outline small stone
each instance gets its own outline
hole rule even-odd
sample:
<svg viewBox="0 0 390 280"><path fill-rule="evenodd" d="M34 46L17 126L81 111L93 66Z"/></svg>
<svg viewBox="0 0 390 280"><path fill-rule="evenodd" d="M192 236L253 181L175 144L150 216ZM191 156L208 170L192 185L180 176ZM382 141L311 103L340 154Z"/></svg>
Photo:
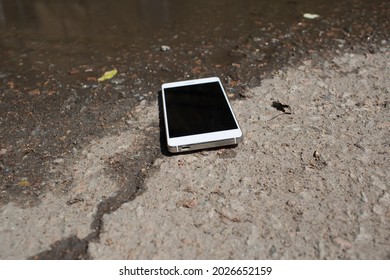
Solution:
<svg viewBox="0 0 390 280"><path fill-rule="evenodd" d="M4 147L3 149L0 150L0 156L5 155L7 151Z"/></svg>
<svg viewBox="0 0 390 280"><path fill-rule="evenodd" d="M64 162L64 159L62 158L58 158L54 160L53 163L56 164L60 164Z"/></svg>
<svg viewBox="0 0 390 280"><path fill-rule="evenodd" d="M372 54L374 54L376 51L376 45L372 44L368 46L368 51Z"/></svg>
<svg viewBox="0 0 390 280"><path fill-rule="evenodd" d="M303 15L304 18L309 19L315 19L320 17L318 14L306 13Z"/></svg>
<svg viewBox="0 0 390 280"><path fill-rule="evenodd" d="M125 79L123 78L115 78L111 80L111 83L117 85L121 84L125 82Z"/></svg>
<svg viewBox="0 0 390 280"><path fill-rule="evenodd" d="M38 89L36 89L28 91L28 94L32 96L40 95L41 93L42 92Z"/></svg>
<svg viewBox="0 0 390 280"><path fill-rule="evenodd" d="M170 47L166 45L162 45L160 48L161 51L166 52L171 50L171 48Z"/></svg>
<svg viewBox="0 0 390 280"><path fill-rule="evenodd" d="M345 239L338 237L337 236L334 240L337 245L338 243L338 245L347 249L351 248L352 246L351 242Z"/></svg>
<svg viewBox="0 0 390 280"><path fill-rule="evenodd" d="M112 239L108 239L105 241L105 245L108 246L114 245L113 244L113 243Z"/></svg>
<svg viewBox="0 0 390 280"><path fill-rule="evenodd" d="M166 66L162 65L161 64L160 68L162 71L171 72L172 72L171 69Z"/></svg>
<svg viewBox="0 0 390 280"><path fill-rule="evenodd" d="M191 208L195 207L198 204L196 200L194 199L190 199L182 201L177 205L185 208Z"/></svg>

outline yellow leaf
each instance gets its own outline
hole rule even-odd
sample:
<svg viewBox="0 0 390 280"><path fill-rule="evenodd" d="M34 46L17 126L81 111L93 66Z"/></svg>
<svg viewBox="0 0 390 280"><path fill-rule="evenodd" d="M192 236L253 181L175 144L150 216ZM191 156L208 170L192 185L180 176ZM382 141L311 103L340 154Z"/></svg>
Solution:
<svg viewBox="0 0 390 280"><path fill-rule="evenodd" d="M111 79L117 74L117 70L115 69L114 69L110 71L106 71L100 78L98 78L99 83L100 82Z"/></svg>
<svg viewBox="0 0 390 280"><path fill-rule="evenodd" d="M30 185L29 181L27 179L23 179L19 181L18 185L21 187L29 187Z"/></svg>

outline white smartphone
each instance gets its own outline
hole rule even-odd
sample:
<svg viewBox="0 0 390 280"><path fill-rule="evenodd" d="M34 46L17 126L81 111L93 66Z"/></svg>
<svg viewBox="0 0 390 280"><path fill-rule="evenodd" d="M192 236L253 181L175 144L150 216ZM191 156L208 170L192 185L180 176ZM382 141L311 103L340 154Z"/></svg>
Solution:
<svg viewBox="0 0 390 280"><path fill-rule="evenodd" d="M218 77L213 77L201 79L191 80L162 84L162 100L168 150L173 153L185 152L202 149L230 145L235 145L242 141L243 135L237 120L234 114L224 89Z"/></svg>

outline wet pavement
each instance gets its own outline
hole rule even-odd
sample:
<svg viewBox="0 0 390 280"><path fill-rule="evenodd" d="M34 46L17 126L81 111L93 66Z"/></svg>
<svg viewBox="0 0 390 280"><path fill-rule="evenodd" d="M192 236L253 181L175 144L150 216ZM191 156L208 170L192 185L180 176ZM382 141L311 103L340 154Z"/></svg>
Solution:
<svg viewBox="0 0 390 280"><path fill-rule="evenodd" d="M82 150L85 144L106 135L114 135L127 130L133 119L132 111L137 105L156 101L162 83L179 80L211 76L221 76L231 99L245 98L246 89L260 85L262 80L286 66L297 65L304 59L327 57L349 50L359 53L373 53L389 45L390 9L387 1L231 1L175 1L171 0L151 1L44 1L0 0L0 208L11 202L23 208L37 206L46 193L66 193L70 183L61 178L56 187L47 184L47 179L57 175L52 172L53 164L61 164L63 159ZM142 191L143 181L155 159L164 156L159 133L155 132L147 139L136 160L129 162L125 155L110 160L111 176L124 186L124 190L100 205L92 226L99 229L102 215L113 211ZM71 238L67 245L59 241L59 248L85 247L85 242L99 238L99 230L82 241ZM114 78L103 82L96 81L106 70L117 69L118 73ZM62 253L48 252L37 257L62 258ZM320 18L308 19L303 17L304 12L318 14ZM67 258L87 257L84 253L77 253ZM154 127L160 128L157 118Z"/></svg>

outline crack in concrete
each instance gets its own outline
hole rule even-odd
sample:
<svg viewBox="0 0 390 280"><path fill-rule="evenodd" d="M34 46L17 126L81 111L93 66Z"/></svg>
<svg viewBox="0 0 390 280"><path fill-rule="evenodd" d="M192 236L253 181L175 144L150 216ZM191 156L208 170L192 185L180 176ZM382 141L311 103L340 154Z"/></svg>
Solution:
<svg viewBox="0 0 390 280"><path fill-rule="evenodd" d="M89 241L85 240L86 239L81 240L76 236L72 236L58 241L51 245L51 249L40 253L36 255L28 258L34 260L55 260L60 259L65 260L86 259L90 259L88 253L88 245Z"/></svg>
<svg viewBox="0 0 390 280"><path fill-rule="evenodd" d="M66 223L58 223L65 231L69 232L67 236L51 243L50 248L32 256L28 259L91 259L88 250L90 242L98 242L104 226L104 216L116 211L124 204L133 200L138 196L145 192L145 180L156 168L154 164L155 160L164 154L163 145L163 140L165 136L161 131L162 123L162 111L157 112L155 107L138 106L133 111L132 118L137 121L137 125L118 135L110 136L94 140L84 148L76 159L72 159L61 166L56 166L57 177L70 179L73 183L63 190L68 199L62 213L68 209L70 214L65 214ZM154 122L156 115L160 118L159 124L160 130L155 128L159 126ZM80 210L87 215L77 217ZM82 222L89 222L82 227ZM76 223L81 223L79 228ZM88 216L92 217L90 221Z"/></svg>
<svg viewBox="0 0 390 280"><path fill-rule="evenodd" d="M144 184L148 174L153 171L152 166L154 162L158 157L158 153L156 150L146 151L146 152L142 161L135 161L136 163L131 170L140 170L128 179L127 180L130 185L122 186L115 195L106 199L99 203L91 226L92 232L87 237L80 239L74 235L67 238L56 241L54 244L50 245L50 249L37 254L28 259L40 259L44 260L63 259L91 259L88 252L88 247L90 242L98 241L103 227L103 218L105 214L110 214L120 208L123 204L133 200L145 191ZM123 169L126 169L124 163L127 159L126 155L122 155L121 158L122 163L120 163Z"/></svg>

